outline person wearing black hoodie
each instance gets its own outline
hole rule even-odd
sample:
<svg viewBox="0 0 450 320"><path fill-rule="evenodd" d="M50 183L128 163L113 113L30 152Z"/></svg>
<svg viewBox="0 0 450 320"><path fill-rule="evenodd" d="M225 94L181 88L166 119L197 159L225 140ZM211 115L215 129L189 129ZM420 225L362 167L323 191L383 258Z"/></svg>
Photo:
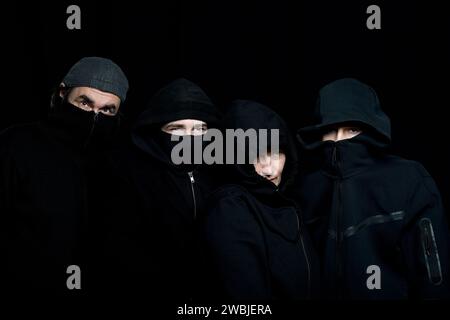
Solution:
<svg viewBox="0 0 450 320"><path fill-rule="evenodd" d="M391 138L389 117L382 111L375 90L355 79L346 78L332 82L321 89L316 107L316 124L299 130L298 136L302 145L316 163L303 173L293 189L293 195L299 202L305 214L305 221L312 236L321 260L321 272L323 276L323 297L334 299L440 299L449 297L450 247L448 225L443 210L439 192L432 178L420 163L391 155L388 148Z"/></svg>
<svg viewBox="0 0 450 320"><path fill-rule="evenodd" d="M64 78L59 88L55 91L47 118L39 122L15 125L5 130L0 136L0 211L2 219L0 226L0 250L2 254L0 272L3 276L0 290L14 295L86 293L92 283L87 280L97 278L89 271L101 269L99 260L93 260L100 252L89 249L100 248L105 235L102 231L105 215L114 199L110 195L115 186L111 183L114 179L107 160L108 150L114 146L117 137L119 121L118 109L125 100L129 82L120 67L108 59L97 57L86 57L74 64ZM68 267L77 265L82 270L68 284L67 280L74 274ZM73 285L82 291L71 290Z"/></svg>
<svg viewBox="0 0 450 320"><path fill-rule="evenodd" d="M310 240L303 225L301 213L296 203L284 195L285 188L291 183L296 171L297 158L295 144L284 121L273 111L265 106L253 101L237 100L228 109L223 122L224 129L257 130L258 143L266 138L267 152L238 139L237 143L248 155L248 162L244 164L227 164L226 170L227 184L219 188L208 200L205 228L205 237L213 273L216 299L226 298L236 300L306 299L314 296L314 289L317 285L317 264ZM279 130L278 155L270 137L273 129ZM260 129L270 130L265 138L261 133ZM256 158L251 159L252 149ZM228 139L226 143L234 143Z"/></svg>
<svg viewBox="0 0 450 320"><path fill-rule="evenodd" d="M112 241L117 244L112 246L119 268L115 274L119 282L116 287L127 292L149 296L160 301L189 301L201 294L202 258L198 243L198 226L204 213L204 199L214 187L216 182L209 166L189 163L175 164L171 158L172 148L180 142L171 140L172 135L183 136L192 140L200 139L207 129L216 126L221 115L219 110L200 87L187 79L177 79L158 91L149 102L147 107L138 117L131 130L131 143L118 158L118 171L124 173L124 191L122 195L128 194L123 212L118 218L116 231L113 232Z"/></svg>

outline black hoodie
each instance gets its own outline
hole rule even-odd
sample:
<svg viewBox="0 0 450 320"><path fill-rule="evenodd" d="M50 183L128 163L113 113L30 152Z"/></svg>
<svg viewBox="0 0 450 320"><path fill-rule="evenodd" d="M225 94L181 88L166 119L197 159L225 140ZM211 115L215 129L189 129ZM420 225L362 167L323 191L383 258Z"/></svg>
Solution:
<svg viewBox="0 0 450 320"><path fill-rule="evenodd" d="M174 165L170 157L170 135L161 131L161 127L168 122L184 119L195 119L205 121L210 128L219 121L220 113L200 87L185 79L178 79L160 90L150 101L148 106L138 118L131 132L131 144L118 159L118 171L124 172L124 183L121 194L125 208L117 221L118 228L112 237L114 254L119 256L119 263L123 269L117 272L121 276L120 283L116 288L124 287L137 294L142 293L162 299L176 299L185 300L198 296L196 291L200 290L199 279L201 275L201 255L197 249L197 226L203 214L204 198L214 187L215 180L208 166Z"/></svg>
<svg viewBox="0 0 450 320"><path fill-rule="evenodd" d="M389 119L383 112L373 89L354 79L341 79L322 88L316 108L317 124L299 131L299 138L303 146L314 155L319 155L319 169L303 173L293 190L305 214L305 219L321 258L322 272L324 276L324 296L330 298L371 299L438 298L448 297L449 279L449 233L439 193L433 180L423 166L416 162L389 155L387 149L391 137ZM321 136L330 126L356 122L364 132L353 138L336 142L331 141L321 142ZM380 289L370 286L376 284L375 278L369 278L378 266L380 271Z"/></svg>
<svg viewBox="0 0 450 320"><path fill-rule="evenodd" d="M213 268L217 273L215 281L219 290L218 295L234 299L304 299L313 296L313 286L317 284L315 273L316 267L315 256L311 249L310 240L303 227L299 209L294 202L284 196L283 191L295 174L296 166L296 150L287 126L277 114L265 106L255 102L238 100L234 102L227 111L224 122L225 129L280 129L280 150L286 154L286 163L279 188L270 181L257 174L252 164L241 164L227 165L226 171L229 183L217 190L208 200L208 213L206 225L206 237L213 264ZM258 139L262 138L258 133Z"/></svg>
<svg viewBox="0 0 450 320"><path fill-rule="evenodd" d="M114 205L114 198L109 196L114 188L115 178L107 156L111 145L94 134L96 129L105 120L117 121L104 115L96 115L92 112L87 112L59 101L45 121L13 126L4 131L0 136L0 212L2 221L0 225L0 247L2 254L1 273L5 275L1 290L10 293L25 294L69 294L86 293L93 283L87 280L93 270L100 266L100 252L106 229L103 229L105 216ZM71 264L81 267L81 291L67 289L66 281L69 276L66 271Z"/></svg>

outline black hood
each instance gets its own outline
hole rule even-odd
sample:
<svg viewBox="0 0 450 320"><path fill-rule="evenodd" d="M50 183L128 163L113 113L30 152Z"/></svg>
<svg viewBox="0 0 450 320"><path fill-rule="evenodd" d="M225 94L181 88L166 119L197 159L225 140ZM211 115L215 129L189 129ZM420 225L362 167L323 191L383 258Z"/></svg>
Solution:
<svg viewBox="0 0 450 320"><path fill-rule="evenodd" d="M220 112L203 90L191 81L181 78L172 82L157 92L152 98L133 126L131 134L133 144L146 153L157 159L167 163L171 163L170 159L163 151L155 139L155 134L159 132L162 125L174 121L184 119L194 119L203 121L207 123L209 128L216 126L220 118Z"/></svg>
<svg viewBox="0 0 450 320"><path fill-rule="evenodd" d="M212 123L217 123L220 117L220 113L205 92L196 84L184 78L180 78L170 83L155 94L149 102L145 110L139 117L135 126L139 127L148 125L163 124L173 121L184 119L195 119L204 121L209 124Z"/></svg>
<svg viewBox="0 0 450 320"><path fill-rule="evenodd" d="M359 123L372 139L371 143L380 146L387 146L391 140L391 135L390 120L386 114L381 109L378 97L373 89L367 85L355 79L349 78L344 78L333 82L325 86L320 90L314 114L315 121L315 125L303 128L299 130L299 138L301 142L305 147L310 148L316 146L325 129L331 126L342 123Z"/></svg>
<svg viewBox="0 0 450 320"><path fill-rule="evenodd" d="M261 195L267 195L277 189L284 190L286 186L290 184L297 170L297 154L294 140L285 122L281 117L268 107L257 102L245 100L235 100L229 107L224 118L223 125L225 129L241 129L245 130L253 128L258 132L258 129L279 129L279 148L286 154L286 163L282 175L280 186L277 188L273 183L257 174L252 164L239 164L228 166L228 176L229 182L235 183L243 186L253 193ZM270 146L270 135L269 133L267 145Z"/></svg>

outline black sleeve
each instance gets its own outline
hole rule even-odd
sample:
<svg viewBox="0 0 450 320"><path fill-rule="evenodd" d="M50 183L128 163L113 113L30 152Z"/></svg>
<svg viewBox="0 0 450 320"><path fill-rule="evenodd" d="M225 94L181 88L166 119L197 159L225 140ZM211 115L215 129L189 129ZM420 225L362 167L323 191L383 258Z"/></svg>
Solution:
<svg viewBox="0 0 450 320"><path fill-rule="evenodd" d="M19 181L16 166L13 160L9 147L9 142L4 132L0 136L0 215L1 219L0 228L0 250L2 253L2 262L0 265L0 273L6 275L2 285L2 292L16 292L24 287L20 285L28 279L23 275L20 277L20 272L24 270L25 266L18 261L22 262L23 251L19 247L17 240L18 238L16 234L17 227L15 221L16 217L13 209L15 199L19 197L17 190Z"/></svg>
<svg viewBox="0 0 450 320"><path fill-rule="evenodd" d="M450 239L449 228L442 204L441 198L438 190L433 180L428 174L424 174L414 187L411 195L407 213L410 220L407 225L402 240L402 251L404 255L409 279L411 297L426 299L436 299L449 298L450 286Z"/></svg>

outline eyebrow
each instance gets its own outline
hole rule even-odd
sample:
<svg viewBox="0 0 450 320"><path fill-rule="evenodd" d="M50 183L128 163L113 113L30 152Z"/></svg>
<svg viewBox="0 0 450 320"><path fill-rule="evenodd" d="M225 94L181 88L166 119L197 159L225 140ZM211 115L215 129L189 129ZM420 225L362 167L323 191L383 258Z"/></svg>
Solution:
<svg viewBox="0 0 450 320"><path fill-rule="evenodd" d="M89 97L85 95L80 95L79 98L81 98L85 100L89 103L90 103L90 104L94 102L93 99L92 99Z"/></svg>

